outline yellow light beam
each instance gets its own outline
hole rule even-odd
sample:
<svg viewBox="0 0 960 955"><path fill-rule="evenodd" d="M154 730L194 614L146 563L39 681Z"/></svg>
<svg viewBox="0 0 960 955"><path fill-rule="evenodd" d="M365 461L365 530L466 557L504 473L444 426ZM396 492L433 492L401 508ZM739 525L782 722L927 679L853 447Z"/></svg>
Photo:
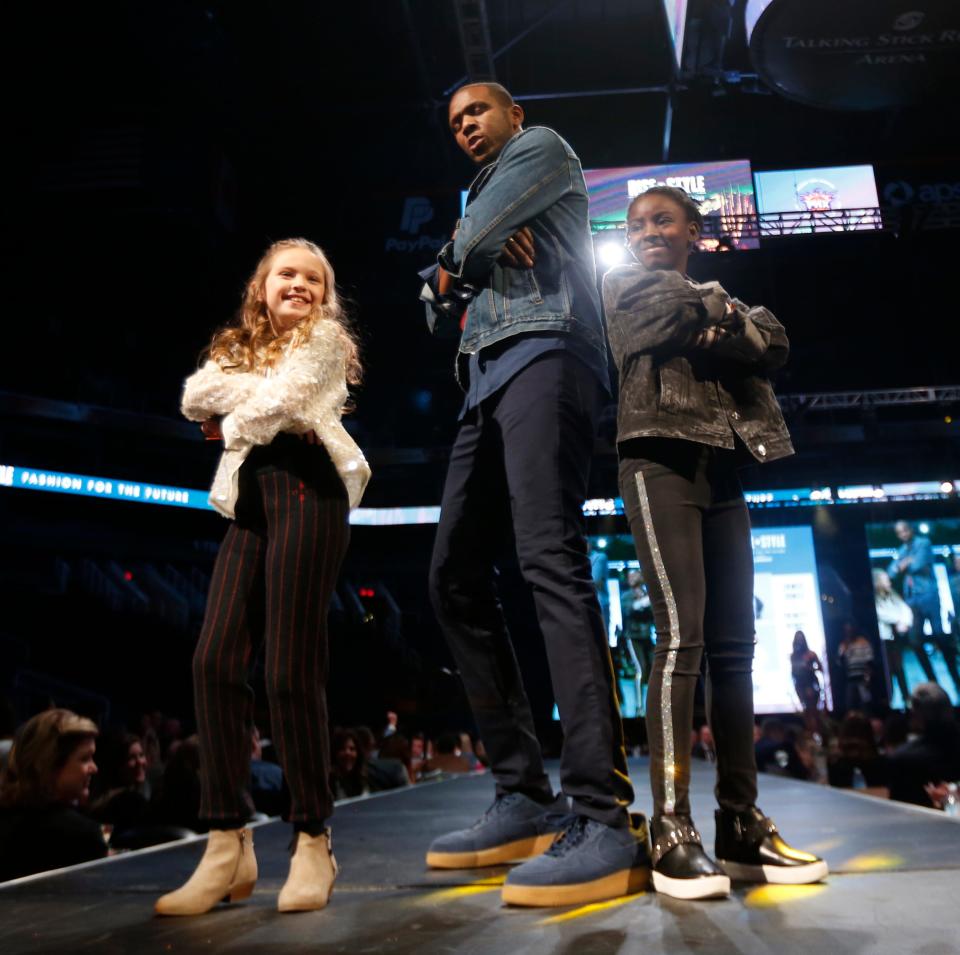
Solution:
<svg viewBox="0 0 960 955"><path fill-rule="evenodd" d="M643 897L645 893L640 893L607 901L590 904L540 920L537 924L541 926L559 924L574 920L597 912L604 911L633 902Z"/></svg>
<svg viewBox="0 0 960 955"><path fill-rule="evenodd" d="M747 892L744 901L745 907L759 909L774 908L786 904L807 900L819 894L827 888L823 883L807 885L782 885L768 884L755 887Z"/></svg>
<svg viewBox="0 0 960 955"><path fill-rule="evenodd" d="M502 886L506 878L506 873L482 878L466 885L449 887L430 892L420 901L424 903L436 903L450 901L499 890Z"/></svg>
<svg viewBox="0 0 960 955"><path fill-rule="evenodd" d="M904 861L903 857L892 854L875 853L871 854L866 853L855 856L838 866L838 869L843 871L860 872L883 871L897 868L902 865Z"/></svg>

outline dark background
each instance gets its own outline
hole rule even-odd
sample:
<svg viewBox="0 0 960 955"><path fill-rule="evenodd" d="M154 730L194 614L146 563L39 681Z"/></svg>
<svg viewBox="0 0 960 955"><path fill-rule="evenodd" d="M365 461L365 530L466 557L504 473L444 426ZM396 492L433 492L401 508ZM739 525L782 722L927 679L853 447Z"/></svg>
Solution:
<svg viewBox="0 0 960 955"><path fill-rule="evenodd" d="M418 302L416 270L431 262L431 251L397 252L407 198L428 197L435 215L419 232L432 240L448 233L473 170L445 130L445 99L467 72L453 4L442 0L249 3L107 0L91 5L22 5L6 13L1 55L5 128L2 236L6 302L0 382L0 462L204 488L211 477L217 451L177 417L179 389L214 327L230 319L247 275L270 240L305 234L327 249L363 339L367 379L348 424L374 465L366 506L437 504L460 395L452 381L452 346L429 339ZM586 168L662 161L667 95L674 103L669 161L750 159L755 170L873 162L881 188L892 181L957 182L960 133L946 98L878 112L828 112L773 96L753 73L742 30L742 3L693 2L684 74L674 79L658 0L567 2L487 0L492 49L498 78L522 100L529 125L552 125L574 146ZM189 717L189 657L203 604L196 599L184 624L164 618L155 599L132 600L115 575L193 574L198 595L225 524L217 516L25 492L0 493L3 683L27 669L44 695L54 679L104 695L124 715L155 705ZM913 229L908 222L896 231L782 239L755 251L697 258L690 270L774 311L791 334L792 358L776 385L782 394L956 384L956 231ZM335 721L376 720L387 704L438 723L462 720L462 700L425 598L425 571L433 530L356 529L336 617L332 701ZM958 477L955 406L935 404L790 416L798 457L743 476L750 488ZM857 506L817 530L819 556L837 566L853 592L850 614L872 627L862 521L890 519ZM530 603L508 571L504 581L539 714L549 711L549 690ZM598 442L593 481L597 497L617 493L609 419ZM353 590L364 584L379 591L369 606L358 606ZM105 597L94 569L120 589L116 601ZM758 522L781 523L783 513L756 514ZM953 499L934 508L955 515ZM390 593L398 613L379 601Z"/></svg>

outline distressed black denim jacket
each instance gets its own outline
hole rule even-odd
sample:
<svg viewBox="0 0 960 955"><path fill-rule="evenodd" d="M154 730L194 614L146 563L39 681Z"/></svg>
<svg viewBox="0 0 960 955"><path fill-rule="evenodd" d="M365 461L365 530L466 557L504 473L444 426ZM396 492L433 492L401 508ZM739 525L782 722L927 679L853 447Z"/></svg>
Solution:
<svg viewBox="0 0 960 955"><path fill-rule="evenodd" d="M717 282L698 284L675 271L647 269L636 263L615 267L603 278L603 299L610 346L620 375L617 442L643 437L668 437L694 441L721 448L735 448L737 436L758 462L770 461L793 454L793 446L768 376L785 363L790 347L783 327L766 308L749 306L729 296ZM721 330L712 346L696 344L702 331L713 326Z"/></svg>

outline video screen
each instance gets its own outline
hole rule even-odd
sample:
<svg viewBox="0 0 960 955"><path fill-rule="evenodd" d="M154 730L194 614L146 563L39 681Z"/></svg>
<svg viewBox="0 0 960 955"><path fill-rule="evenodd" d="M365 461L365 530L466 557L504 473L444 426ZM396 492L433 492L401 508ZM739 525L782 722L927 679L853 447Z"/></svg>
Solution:
<svg viewBox="0 0 960 955"><path fill-rule="evenodd" d="M624 226L629 201L657 184L682 188L697 202L704 217L704 236L700 244L701 250L734 249L754 249L759 247L754 218L756 209L750 163L746 160L625 167L584 170L589 199L589 214L594 230Z"/></svg>
<svg viewBox="0 0 960 955"><path fill-rule="evenodd" d="M791 656L795 632L803 631L808 647L822 661L822 705L832 706L831 690L826 674L826 647L812 531L808 526L755 529L752 535L755 566L754 593L756 644L753 674L755 712L762 714L801 712L802 706L792 681ZM648 685L657 639L651 602L630 534L588 537L592 573L602 611L613 658L622 714L626 719L645 715Z"/></svg>
<svg viewBox="0 0 960 955"><path fill-rule="evenodd" d="M882 226L877 207L879 203L873 167L869 165L788 170L755 173L757 208L761 216L761 235L765 236L844 231L876 230Z"/></svg>
<svg viewBox="0 0 960 955"><path fill-rule="evenodd" d="M900 520L866 526L877 621L883 658L879 676L886 679L891 708L904 708L914 687L921 682L936 682L947 692L954 706L960 705L960 675L957 662L959 630L957 616L960 605L960 519L937 519L916 521Z"/></svg>

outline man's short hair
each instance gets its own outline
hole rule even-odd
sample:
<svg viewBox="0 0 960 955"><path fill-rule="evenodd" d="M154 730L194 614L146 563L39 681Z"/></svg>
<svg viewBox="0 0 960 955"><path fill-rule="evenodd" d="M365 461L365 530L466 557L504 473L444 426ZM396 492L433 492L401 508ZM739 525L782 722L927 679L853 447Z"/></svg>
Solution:
<svg viewBox="0 0 960 955"><path fill-rule="evenodd" d="M495 81L477 80L465 83L458 87L451 96L451 99L460 92L465 89L473 87L481 86L490 90L499 104L508 108L516 104L511 93L501 84Z"/></svg>

